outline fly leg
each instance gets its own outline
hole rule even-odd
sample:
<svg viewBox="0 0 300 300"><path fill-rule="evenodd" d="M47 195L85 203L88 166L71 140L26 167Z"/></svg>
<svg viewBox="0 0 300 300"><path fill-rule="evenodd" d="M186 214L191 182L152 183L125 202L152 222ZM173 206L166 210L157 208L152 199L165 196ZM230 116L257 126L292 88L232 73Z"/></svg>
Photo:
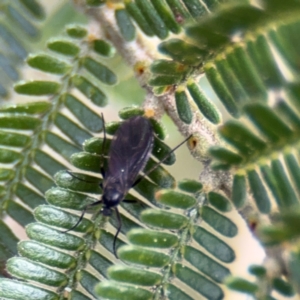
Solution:
<svg viewBox="0 0 300 300"><path fill-rule="evenodd" d="M76 176L76 175L73 174L73 172L66 170L66 174L67 173L71 176L81 181L89 183L95 183L95 184L98 182L90 180L86 180Z"/></svg>
<svg viewBox="0 0 300 300"><path fill-rule="evenodd" d="M91 204L89 204L85 206L79 219L76 223L75 225L74 225L69 229L65 231L62 232L65 233L66 233L73 230L74 229L79 225L83 218L87 210L90 208L98 205L101 204L102 201L100 200L98 201L97 201Z"/></svg>
<svg viewBox="0 0 300 300"><path fill-rule="evenodd" d="M139 202L140 202L140 201L129 199L125 199L121 202L127 203L131 203L135 204Z"/></svg>
<svg viewBox="0 0 300 300"><path fill-rule="evenodd" d="M153 171L159 166L176 150L192 137L192 135L190 135L183 141L169 152L166 156L154 165L151 169L144 173L144 175L143 175L136 180L132 186L133 187L135 186L143 179L149 174Z"/></svg>
<svg viewBox="0 0 300 300"><path fill-rule="evenodd" d="M116 244L117 238L122 226L122 222L121 219L120 214L117 208L115 208L118 224L116 235L114 237L113 246L113 250L116 258L118 258L117 252L116 249Z"/></svg>
<svg viewBox="0 0 300 300"><path fill-rule="evenodd" d="M106 133L105 122L103 113L101 113L102 120L103 124L103 140L102 147L101 160L100 171L102 175L103 180L105 178L104 161L104 154L105 146L107 138L106 137ZM104 188L101 185L99 186L102 188Z"/></svg>

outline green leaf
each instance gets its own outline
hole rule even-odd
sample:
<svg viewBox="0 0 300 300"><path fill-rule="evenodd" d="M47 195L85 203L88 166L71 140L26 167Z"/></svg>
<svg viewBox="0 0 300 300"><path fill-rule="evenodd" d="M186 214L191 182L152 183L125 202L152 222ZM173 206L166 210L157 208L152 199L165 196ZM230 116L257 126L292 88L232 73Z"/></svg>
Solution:
<svg viewBox="0 0 300 300"><path fill-rule="evenodd" d="M125 120L135 116L140 116L144 115L145 112L144 111L141 107L135 106L129 106L131 107L126 107L120 110L118 114L119 114L119 117Z"/></svg>
<svg viewBox="0 0 300 300"><path fill-rule="evenodd" d="M284 280L280 278L274 278L272 284L273 282L273 288L282 295L287 297L291 297L294 296L295 293L292 286L287 282Z"/></svg>
<svg viewBox="0 0 300 300"><path fill-rule="evenodd" d="M143 0L136 0L135 2L139 8L144 17L147 21L150 27L153 31L160 39L165 39L168 35L168 31L165 25L165 24L157 12L154 8L149 1Z"/></svg>
<svg viewBox="0 0 300 300"><path fill-rule="evenodd" d="M132 263L140 265L144 265L148 267L162 267L168 264L170 259L169 256L161 252L158 252L144 248L135 246L124 246L119 249L118 250L118 255L120 259L125 261L128 263Z"/></svg>
<svg viewBox="0 0 300 300"><path fill-rule="evenodd" d="M161 190L156 194L156 198L158 202L168 206L169 206L182 209L186 209L190 208L196 204L196 199L192 196L181 193L171 190Z"/></svg>
<svg viewBox="0 0 300 300"><path fill-rule="evenodd" d="M167 134L165 129L162 123L156 120L151 118L150 121L150 122L155 133L159 139L163 140L165 139Z"/></svg>
<svg viewBox="0 0 300 300"><path fill-rule="evenodd" d="M84 240L74 235L69 234L61 232L44 225L37 223L32 223L27 226L26 232L29 238L38 242L51 246L55 244L56 247L66 250L74 251L82 249L84 246Z"/></svg>
<svg viewBox="0 0 300 300"><path fill-rule="evenodd" d="M79 175L75 173L75 177L71 174L65 171L59 171L55 176L55 181L58 186L72 190L78 191L85 192L100 194L103 190L98 186L96 178L85 175ZM81 179L77 179L76 177L80 178Z"/></svg>
<svg viewBox="0 0 300 300"><path fill-rule="evenodd" d="M300 259L299 250L297 251L292 251L290 257L288 264L291 271L292 279L292 281L295 287L298 288L299 288L299 284L300 272L299 273Z"/></svg>
<svg viewBox="0 0 300 300"><path fill-rule="evenodd" d="M91 134L87 131L83 129L75 123L65 116L60 113L56 115L55 122L55 123L59 129L60 128L73 142L79 146L87 139L91 138Z"/></svg>
<svg viewBox="0 0 300 300"><path fill-rule="evenodd" d="M59 60L49 55L43 54L39 54L35 55L30 55L27 59L27 61L28 65L36 69L49 73L57 74L62 75L68 72L71 68L71 66L61 60Z"/></svg>
<svg viewBox="0 0 300 300"><path fill-rule="evenodd" d="M24 299L24 297L28 299L35 300L58 300L59 296L55 293L48 290L25 283L23 281L19 281L6 279L2 279L1 281L0 279L0 290L4 292L0 294L4 297L6 297L9 299Z"/></svg>
<svg viewBox="0 0 300 300"><path fill-rule="evenodd" d="M179 180L178 187L179 188L184 191L190 193L195 193L201 191L202 187L203 187L201 183L195 180L191 179L184 179L180 181Z"/></svg>
<svg viewBox="0 0 300 300"><path fill-rule="evenodd" d="M81 270L80 272L80 276L79 281L82 287L89 293L93 296L93 299L96 299L95 287L96 285L99 281L97 278L88 272L84 270Z"/></svg>
<svg viewBox="0 0 300 300"><path fill-rule="evenodd" d="M134 284L138 284L144 286L150 286L157 285L161 282L162 278L162 275L158 274L159 273L150 272L146 270L124 266L118 265L114 265L108 269L108 275L110 279L118 281L123 282Z"/></svg>
<svg viewBox="0 0 300 300"><path fill-rule="evenodd" d="M99 155L93 155L89 153L83 152L78 152L80 153L76 153L71 156L71 163L78 168L80 168L80 169L99 173L100 171L101 162L103 161L102 157Z"/></svg>
<svg viewBox="0 0 300 300"><path fill-rule="evenodd" d="M45 194L46 201L55 206L57 206L63 208L67 208L82 211L85 206L97 201L95 198L88 197L87 195L74 192L70 191L70 190L57 187L49 189Z"/></svg>
<svg viewBox="0 0 300 300"><path fill-rule="evenodd" d="M211 101L207 99L203 92L200 89L196 83L191 81L187 86L190 94L201 112L208 120L214 124L216 124L220 123L220 114L216 107L215 106Z"/></svg>
<svg viewBox="0 0 300 300"><path fill-rule="evenodd" d="M225 278L230 275L230 271L226 268L200 251L190 246L185 246L183 250L184 258L200 271L215 281L215 282L222 283Z"/></svg>
<svg viewBox="0 0 300 300"><path fill-rule="evenodd" d="M214 210L208 206L204 206L202 209L201 215L204 221L221 234L225 236L232 237L233 237L237 234L237 230L238 230L235 224L228 218L218 213Z"/></svg>
<svg viewBox="0 0 300 300"><path fill-rule="evenodd" d="M119 9L115 10L115 15L119 29L123 37L126 41L131 41L135 39L136 32L133 24L128 13L125 9Z"/></svg>
<svg viewBox="0 0 300 300"><path fill-rule="evenodd" d="M0 24L0 36L5 42L8 46L10 51L11 52L15 55L18 60L22 59L22 60L26 58L27 54L26 49L25 51L24 47L20 41L16 39L9 29L4 25L1 22Z"/></svg>
<svg viewBox="0 0 300 300"><path fill-rule="evenodd" d="M39 19L43 19L45 16L45 12L43 7L35 0L20 0L20 1L32 15Z"/></svg>
<svg viewBox="0 0 300 300"><path fill-rule="evenodd" d="M187 124L190 124L192 121L193 115L191 109L186 92L178 89L175 93L176 108L179 116L182 121Z"/></svg>
<svg viewBox="0 0 300 300"><path fill-rule="evenodd" d="M60 84L56 82L52 81L32 81L30 82L21 83L14 85L14 89L17 93L34 96L48 95L57 93L58 92L60 88Z"/></svg>
<svg viewBox="0 0 300 300"><path fill-rule="evenodd" d="M45 139L47 144L59 154L68 160L71 155L76 152L80 149L79 147L74 145L66 140L57 135L50 132L46 132L45 135Z"/></svg>
<svg viewBox="0 0 300 300"><path fill-rule="evenodd" d="M79 75L74 75L71 79L71 81L75 87L79 90L89 99L96 105L100 106L101 107L105 106L107 103L107 98L105 94L97 87L84 77Z"/></svg>
<svg viewBox="0 0 300 300"><path fill-rule="evenodd" d="M34 208L41 204L44 204L45 202L44 197L36 192L25 185L21 183L18 183L15 187L15 192L21 201L31 208Z"/></svg>
<svg viewBox="0 0 300 300"><path fill-rule="evenodd" d="M87 30L83 27L79 25L71 25L67 27L66 31L69 36L76 39L80 39L84 38L87 34Z"/></svg>
<svg viewBox="0 0 300 300"><path fill-rule="evenodd" d="M178 243L178 239L175 235L165 232L156 231L145 229L140 228L138 229L134 229L128 232L127 237L131 243L135 245L147 247L164 248L168 248L172 247Z"/></svg>
<svg viewBox="0 0 300 300"><path fill-rule="evenodd" d="M185 65L189 65L194 66L199 65L204 58L207 53L206 51L195 46L191 44L189 44L182 40L173 38L161 43L160 43L158 48L160 52L171 57L174 60Z"/></svg>
<svg viewBox="0 0 300 300"><path fill-rule="evenodd" d="M227 244L217 237L205 229L198 226L195 226L193 234L193 237L197 243L201 245L203 247L211 254L220 260L227 263L232 262L233 262L235 258L235 254L232 248L230 248Z"/></svg>
<svg viewBox="0 0 300 300"><path fill-rule="evenodd" d="M159 86L173 85L181 82L183 78L182 75L177 76L172 74L171 76L161 75L152 76L152 77L149 81L149 85L156 87Z"/></svg>
<svg viewBox="0 0 300 300"><path fill-rule="evenodd" d="M188 221L188 219L184 216L177 214L172 213L161 210L152 209L148 209L143 211L140 217L143 222L147 224L157 228L172 229L180 229L186 225Z"/></svg>
<svg viewBox="0 0 300 300"><path fill-rule="evenodd" d="M7 268L10 273L19 278L25 279L29 279L31 280L40 282L47 285L59 287L65 285L67 282L67 276L63 274L53 270L51 270L39 264L34 263L27 259L18 257L16 257L9 260L7 264Z"/></svg>
<svg viewBox="0 0 300 300"><path fill-rule="evenodd" d="M3 145L15 147L23 147L27 145L30 141L30 139L28 136L20 134L15 133L11 133L7 131L0 131L0 144Z"/></svg>
<svg viewBox="0 0 300 300"><path fill-rule="evenodd" d="M277 27L276 30L272 29L268 32L268 37L276 47L276 50L284 57L287 64L297 72L299 71L299 67L297 64L297 48L293 42L295 34L296 36L297 34L297 22L290 22L286 24L282 24L282 25Z"/></svg>
<svg viewBox="0 0 300 300"><path fill-rule="evenodd" d="M154 140L154 142L152 154L159 160L163 160L163 164L170 165L174 164L175 162L175 154L173 153L170 154L171 148L164 143L162 141L155 137Z"/></svg>
<svg viewBox="0 0 300 300"><path fill-rule="evenodd" d="M66 55L69 56L75 56L79 53L80 49L77 45L70 41L66 40L51 40L53 41L49 41L47 45L48 49L49 49L60 54Z"/></svg>
<svg viewBox="0 0 300 300"><path fill-rule="evenodd" d="M79 218L79 217L69 213L56 208L54 208L48 205L40 205L39 207L35 209L34 214L36 220L42 223L47 225L54 226L67 229L71 228L78 222ZM87 232L92 229L92 222L86 219L83 219L73 230L73 231L80 232Z"/></svg>
<svg viewBox="0 0 300 300"><path fill-rule="evenodd" d="M19 130L33 130L37 128L41 123L41 120L33 117L22 114L1 114L0 117L0 128L14 129Z"/></svg>
<svg viewBox="0 0 300 300"><path fill-rule="evenodd" d="M93 268L99 272L99 273L105 277L107 277L108 269L108 268L112 266L113 264L105 255L94 250L91 250L90 253L89 262Z"/></svg>
<svg viewBox="0 0 300 300"><path fill-rule="evenodd" d="M85 127L91 131L95 132L99 132L103 130L103 121L101 117L89 108L76 98L70 94L65 94L64 96L63 94L64 100L64 102L66 106L77 118Z"/></svg>
<svg viewBox="0 0 300 300"><path fill-rule="evenodd" d="M242 208L245 203L247 198L246 181L245 176L241 175L235 175L234 177L232 191L232 201L234 204L236 208Z"/></svg>
<svg viewBox="0 0 300 300"><path fill-rule="evenodd" d="M15 173L13 170L4 168L0 168L0 181L7 181L5 180L12 179L14 177Z"/></svg>
<svg viewBox="0 0 300 300"><path fill-rule="evenodd" d="M10 254L15 255L17 254L17 244L19 240L18 239L14 234L7 224L5 224L1 219L0 222L0 228L1 232L0 239L1 245L5 245L5 247Z"/></svg>
<svg viewBox="0 0 300 300"><path fill-rule="evenodd" d="M161 166L157 166L157 162L150 158L147 163L144 169L144 172L148 172L148 171L152 170L148 175L149 178L156 184L163 188L168 188L175 187L175 181L174 177ZM156 168L153 170L151 169Z"/></svg>
<svg viewBox="0 0 300 300"><path fill-rule="evenodd" d="M38 149L37 150L33 152L34 157L34 161L46 172L52 176L60 170L64 169L65 167L66 166L62 164L56 160L51 156L45 152L42 151Z"/></svg>
<svg viewBox="0 0 300 300"><path fill-rule="evenodd" d="M7 205L6 209L9 216L10 216L15 220L21 225L24 227L28 224L34 222L34 218L31 211L30 211L22 205L11 200L9 200L8 202L7 200Z"/></svg>
<svg viewBox="0 0 300 300"><path fill-rule="evenodd" d="M219 286L198 273L197 273L189 268L181 264L177 263L175 266L174 271L175 275L182 281L204 296L205 297L214 300L222 299L224 295L223 292Z"/></svg>
<svg viewBox="0 0 300 300"><path fill-rule="evenodd" d="M99 54L106 57L112 57L115 53L115 49L109 43L104 40L94 40L92 44L93 46L94 51Z"/></svg>
<svg viewBox="0 0 300 300"><path fill-rule="evenodd" d="M221 135L226 141L237 149L241 155L246 157L250 156L254 156L259 153L263 152L267 147L266 141L264 141L246 127L246 126L239 122L233 120L225 123L223 126L219 127L219 131ZM244 143L246 139L247 143Z"/></svg>
<svg viewBox="0 0 300 300"><path fill-rule="evenodd" d="M228 199L222 195L218 193L213 192L209 192L208 195L208 199L210 204L217 209L222 212L227 212L231 211L232 208L230 203Z"/></svg>
<svg viewBox="0 0 300 300"><path fill-rule="evenodd" d="M296 186L296 187L299 192L299 187L297 184L298 180L300 180L300 175L299 170L300 168L295 156L296 155L290 154L289 153L284 155L285 163L288 168L290 176L292 177L293 181Z"/></svg>
<svg viewBox="0 0 300 300"><path fill-rule="evenodd" d="M247 42L247 51L254 64L259 71L261 78L265 85L269 88L276 88L280 86L284 83L284 79L280 69L274 59L274 54L273 54L266 36L262 34L256 36L255 41L251 40Z"/></svg>
<svg viewBox="0 0 300 300"><path fill-rule="evenodd" d="M200 2L196 0L183 0L184 3L191 15L195 18L197 18L207 13L207 11L204 5Z"/></svg>
<svg viewBox="0 0 300 300"><path fill-rule="evenodd" d="M214 146L209 149L209 152L211 155L213 157L224 164L237 165L241 164L243 162L243 158L239 155L225 148L218 146Z"/></svg>
<svg viewBox="0 0 300 300"><path fill-rule="evenodd" d="M139 288L138 288L131 286L121 285L121 284L117 286L113 283L108 281L104 281L99 284L96 288L96 293L101 297L108 299L122 300L127 299L136 300L143 299L148 300L152 299L152 293L146 290Z"/></svg>
<svg viewBox="0 0 300 300"><path fill-rule="evenodd" d="M83 64L86 70L88 71L98 79L104 83L108 85L113 85L117 83L117 78L115 74L108 68L99 62L89 57L87 57L83 60Z"/></svg>
<svg viewBox="0 0 300 300"><path fill-rule="evenodd" d="M254 24L263 20L264 14L262 10L255 6L251 6L247 3L239 2L233 2L232 5L229 5L218 13L214 14L209 18L203 20L195 24L191 24L186 30L187 35L193 39L197 44L202 45L212 50L222 47L226 44L230 43L230 37L231 33L237 30L241 30L242 32L250 27Z"/></svg>
<svg viewBox="0 0 300 300"><path fill-rule="evenodd" d="M161 18L164 23L168 29L169 30L174 33L177 34L180 32L180 27L176 21L171 13L169 8L166 4L165 1L157 0L151 0L151 2L158 14Z"/></svg>
<svg viewBox="0 0 300 300"><path fill-rule="evenodd" d="M266 275L266 271L265 267L258 265L251 265L248 270L250 274L254 275L258 277L262 277Z"/></svg>
<svg viewBox="0 0 300 300"><path fill-rule="evenodd" d="M4 105L0 108L0 112L13 113L25 113L31 115L44 113L50 110L51 106L51 102L41 101L34 101L36 102L25 103L27 104L20 103L16 104Z"/></svg>
<svg viewBox="0 0 300 300"><path fill-rule="evenodd" d="M287 207L285 208L294 206L299 203L298 202L298 198L291 184L287 174L282 163L279 159L275 159L271 161L272 172L273 174L277 183L278 189L280 191L281 195L281 200L282 206Z"/></svg>
<svg viewBox="0 0 300 300"><path fill-rule="evenodd" d="M241 278L239 278L231 277L226 280L226 283L229 288L240 292L253 294L257 291L258 287L257 285Z"/></svg>
<svg viewBox="0 0 300 300"><path fill-rule="evenodd" d="M270 141L274 143L279 142L283 138L289 138L293 135L293 131L277 116L271 108L269 108L262 104L250 104L245 107L245 111L247 115L254 124Z"/></svg>
<svg viewBox="0 0 300 300"><path fill-rule="evenodd" d="M21 241L18 245L18 251L20 255L29 259L32 261L38 262L55 267L59 268L64 269L70 268L75 266L76 262L75 258L70 255L64 253L56 250L52 248L36 242L32 241Z"/></svg>
<svg viewBox="0 0 300 300"><path fill-rule="evenodd" d="M38 30L22 13L18 11L19 10L13 7L15 6L8 5L7 8L7 13L9 17L15 24L17 26L22 30L22 32L31 37L37 37L39 32L38 31Z"/></svg>
<svg viewBox="0 0 300 300"><path fill-rule="evenodd" d="M226 57L229 64L231 70L242 86L247 95L251 99L252 97L261 101L266 101L268 96L267 94L267 90L265 86L259 73L259 69L255 68L249 56L246 48L242 45L237 44L231 50L226 53Z"/></svg>
<svg viewBox="0 0 300 300"><path fill-rule="evenodd" d="M0 149L0 162L3 163L12 163L16 162L21 159L21 157L20 153L6 149Z"/></svg>
<svg viewBox="0 0 300 300"><path fill-rule="evenodd" d="M43 193L53 186L54 184L52 180L47 176L45 176L45 175L34 168L28 166L25 171L25 176L28 181L40 191Z"/></svg>
<svg viewBox="0 0 300 300"><path fill-rule="evenodd" d="M194 299L190 297L184 292L177 287L171 284L167 284L165 287L165 294L168 295L168 299L173 300L181 299L182 300L192 300Z"/></svg>
<svg viewBox="0 0 300 300"><path fill-rule="evenodd" d="M220 57L218 56L215 61L216 71L219 72L219 73L223 80L225 85L233 98L237 104L237 105L241 106L247 102L251 101L250 100L244 88L240 82L239 79L234 73L231 69L231 66L227 57Z"/></svg>
<svg viewBox="0 0 300 300"><path fill-rule="evenodd" d="M105 0L86 0L87 5L92 6L98 6L105 3Z"/></svg>
<svg viewBox="0 0 300 300"><path fill-rule="evenodd" d="M125 7L127 11L134 20L138 25L143 32L144 33L149 36L153 36L154 34L152 28L135 2L131 1L126 1L125 3Z"/></svg>
<svg viewBox="0 0 300 300"><path fill-rule="evenodd" d="M208 80L219 98L222 102L225 107L230 114L235 117L238 117L240 113L238 107L238 106L230 92L226 86L221 76L213 64L209 63L207 63L204 68Z"/></svg>
<svg viewBox="0 0 300 300"><path fill-rule="evenodd" d="M269 213L271 208L270 200L268 196L267 192L258 174L255 170L251 170L249 171L248 172L248 178L251 190L257 206L261 213Z"/></svg>
<svg viewBox="0 0 300 300"><path fill-rule="evenodd" d="M170 60L158 59L153 62L150 67L151 72L158 74L171 75L169 74L176 75L182 75L187 73L190 69L190 68L184 65Z"/></svg>

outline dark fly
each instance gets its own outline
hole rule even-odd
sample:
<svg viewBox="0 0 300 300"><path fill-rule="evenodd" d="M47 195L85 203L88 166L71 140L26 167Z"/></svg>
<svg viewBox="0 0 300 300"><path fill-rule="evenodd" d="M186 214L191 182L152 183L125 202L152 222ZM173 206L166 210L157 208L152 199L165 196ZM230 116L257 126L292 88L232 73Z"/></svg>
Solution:
<svg viewBox="0 0 300 300"><path fill-rule="evenodd" d="M143 170L148 160L153 148L154 134L150 122L147 118L140 116L135 116L123 122L120 126L115 134L110 146L107 171L101 165L101 173L103 177L103 182L102 186L103 191L101 200L95 202L85 207L77 223L67 231L74 229L81 221L88 208L102 204L101 212L106 216L111 216L113 210L115 210L118 222L117 232L114 238L113 247L115 256L117 257L116 250L116 240L121 228L121 218L117 207L121 201L128 202L133 202L124 198L129 190L137 184L148 174L160 165L173 152L187 140L185 140L170 152L164 159L159 162L150 170L141 177L138 177L139 173ZM105 144L106 136L104 129L104 138L103 145Z"/></svg>

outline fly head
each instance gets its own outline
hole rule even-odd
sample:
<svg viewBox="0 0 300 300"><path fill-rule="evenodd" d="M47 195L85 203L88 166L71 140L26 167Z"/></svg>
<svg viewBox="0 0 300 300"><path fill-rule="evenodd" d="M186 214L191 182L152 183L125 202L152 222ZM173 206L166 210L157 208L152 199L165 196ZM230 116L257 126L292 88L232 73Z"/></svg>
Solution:
<svg viewBox="0 0 300 300"><path fill-rule="evenodd" d="M124 193L114 186L110 187L106 187L103 191L102 200L105 207L109 208L117 206L123 199L124 197Z"/></svg>

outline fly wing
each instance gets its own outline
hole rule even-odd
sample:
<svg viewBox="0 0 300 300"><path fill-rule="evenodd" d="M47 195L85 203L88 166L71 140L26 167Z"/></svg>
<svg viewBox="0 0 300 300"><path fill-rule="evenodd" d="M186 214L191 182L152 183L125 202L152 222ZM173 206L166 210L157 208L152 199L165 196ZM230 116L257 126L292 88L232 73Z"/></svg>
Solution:
<svg viewBox="0 0 300 300"><path fill-rule="evenodd" d="M108 181L118 182L126 192L133 185L140 171L142 171L146 164L153 147L153 131L149 120L141 116L137 116L129 119L122 123L115 135L110 147L108 169L105 177L105 181L110 182Z"/></svg>

